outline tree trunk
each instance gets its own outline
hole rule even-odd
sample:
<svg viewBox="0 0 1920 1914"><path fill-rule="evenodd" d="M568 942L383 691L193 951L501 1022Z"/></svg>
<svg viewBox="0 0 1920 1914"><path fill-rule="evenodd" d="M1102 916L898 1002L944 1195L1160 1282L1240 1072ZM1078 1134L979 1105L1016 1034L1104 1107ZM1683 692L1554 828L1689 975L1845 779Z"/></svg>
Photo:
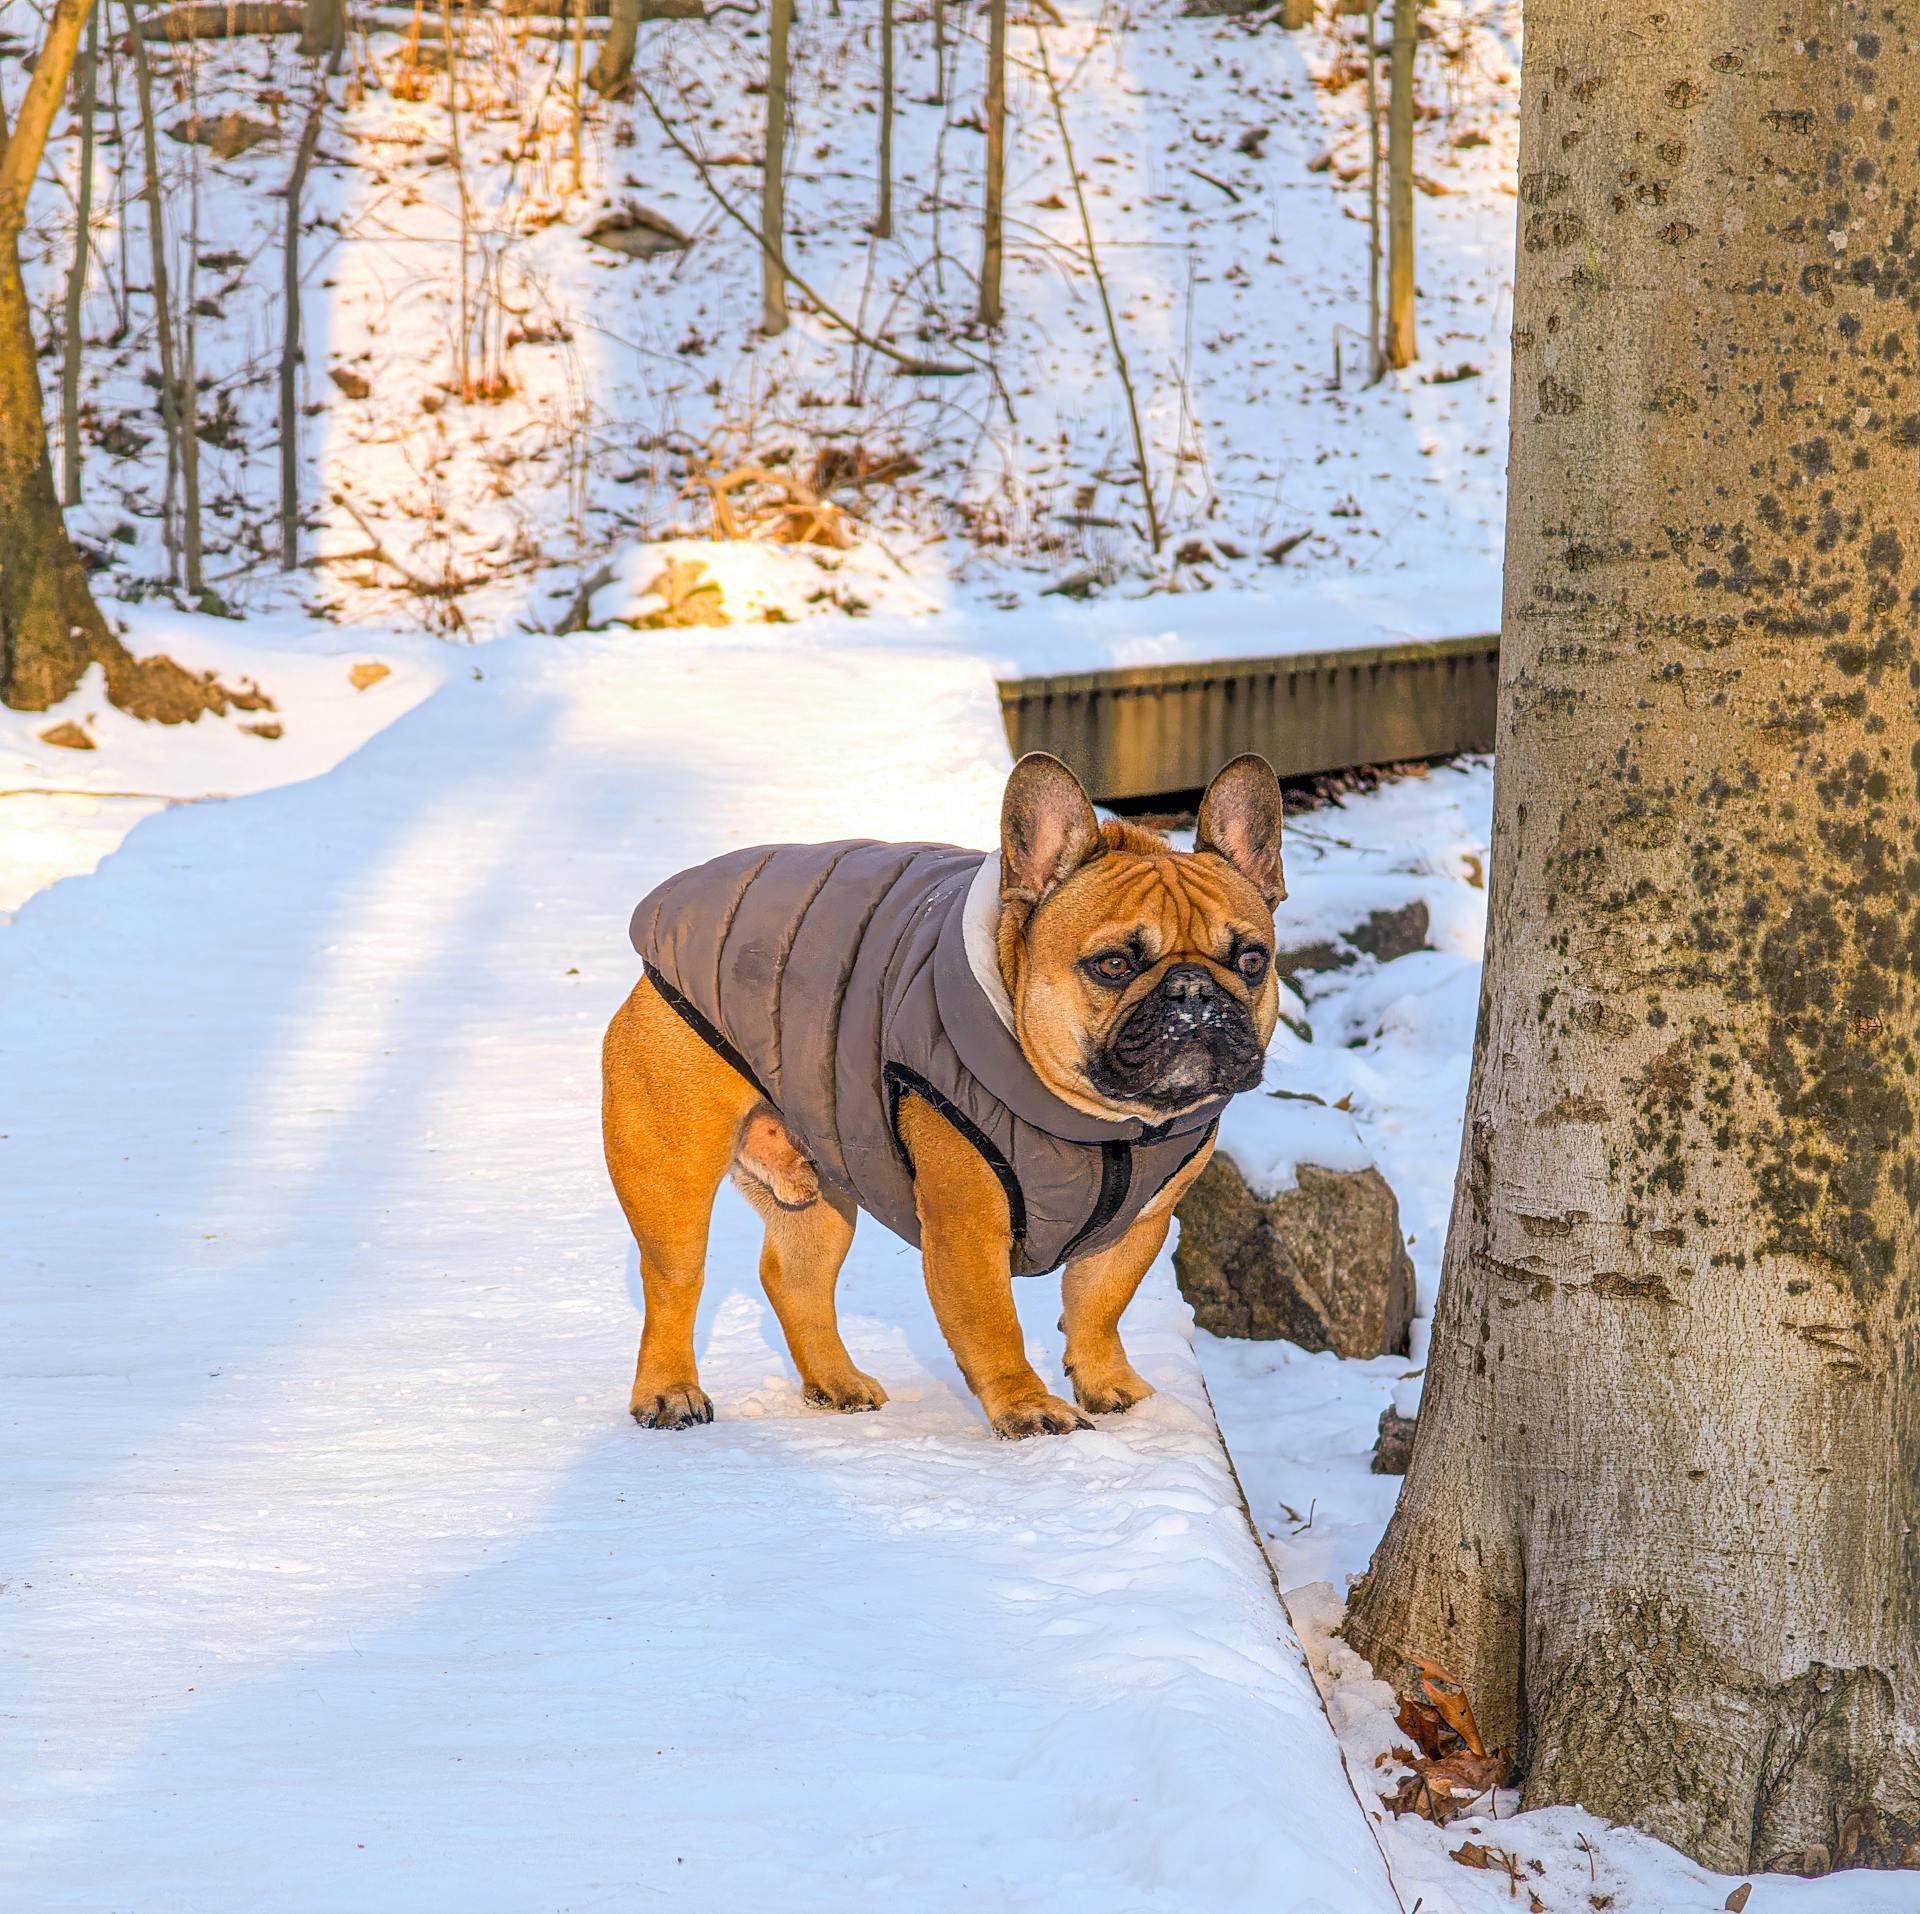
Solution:
<svg viewBox="0 0 1920 1914"><path fill-rule="evenodd" d="M143 204L148 233L156 344L160 367L160 398L167 448L167 463L163 507L163 537L171 567L177 566L178 543L175 510L181 447L180 393L172 324L172 304L168 272L151 67L132 0L124 0L136 75L136 93L144 162Z"/></svg>
<svg viewBox="0 0 1920 1914"><path fill-rule="evenodd" d="M1369 383L1376 382L1384 372L1380 302L1382 250L1379 115L1377 72L1377 0L1365 0L1365 97L1368 137L1368 299Z"/></svg>
<svg viewBox="0 0 1920 1914"><path fill-rule="evenodd" d="M1290 30L1296 30L1313 25L1316 11L1316 0L1281 0L1280 26Z"/></svg>
<svg viewBox="0 0 1920 1914"><path fill-rule="evenodd" d="M1418 0L1395 0L1389 104L1388 167L1388 280L1385 353L1387 365L1397 369L1412 364L1417 355L1415 314L1414 139L1415 66L1418 32Z"/></svg>
<svg viewBox="0 0 1920 1914"><path fill-rule="evenodd" d="M784 257L784 195L789 73L789 34L794 0L770 0L770 19L761 216L763 304L762 331L771 338L786 330L788 322L785 274L781 263Z"/></svg>
<svg viewBox="0 0 1920 1914"><path fill-rule="evenodd" d="M892 231L893 187L892 173L894 94L894 0L881 0L880 19L880 87L878 145L878 200L873 232L875 237L890 238Z"/></svg>
<svg viewBox="0 0 1920 1914"><path fill-rule="evenodd" d="M1881 0L1776 0L1761 37L1747 0L1697 0L1659 22L1624 0L1533 0L1525 45L1507 577L1488 975L1428 1383L1411 1472L1347 1631L1389 1680L1423 1654L1463 1681L1487 1738L1517 1751L1527 1805L1577 1801L1732 1872L1920 1859L1920 1153L1915 585L1920 584L1920 392L1912 367L1920 165L1904 105L1920 98L1920 19Z"/></svg>
<svg viewBox="0 0 1920 1914"><path fill-rule="evenodd" d="M346 22L343 0L306 0L302 30L296 51L302 58L315 59L335 54L344 43Z"/></svg>
<svg viewBox="0 0 1920 1914"><path fill-rule="evenodd" d="M299 440L298 373L302 348L300 237L305 185L317 149L328 102L328 82L325 70L315 72L313 95L286 190L283 253L283 338L279 377L280 477L280 569L291 570L297 566L299 543Z"/></svg>
<svg viewBox="0 0 1920 1914"><path fill-rule="evenodd" d="M983 246L977 315L983 325L999 325L1003 315L1002 290L1004 244L1003 231L1005 133L1006 0L989 0L989 37L987 63L985 192L983 219Z"/></svg>
<svg viewBox="0 0 1920 1914"><path fill-rule="evenodd" d="M584 56L587 0L577 0L573 11L571 45L572 77L571 120L572 146L572 186L576 194L584 188Z"/></svg>
<svg viewBox="0 0 1920 1914"><path fill-rule="evenodd" d="M69 695L92 660L116 645L92 598L81 561L68 539L53 480L29 301L18 250L30 191L58 103L67 88L88 8L87 0L59 0L11 134L0 105L0 699L15 709L43 710Z"/></svg>
<svg viewBox="0 0 1920 1914"><path fill-rule="evenodd" d="M81 147L76 195L75 246L65 295L62 336L61 407L62 437L62 503L69 506L81 503L80 387L84 294L90 259L99 40L98 9L89 10L86 49L77 66L76 109L81 125Z"/></svg>
<svg viewBox="0 0 1920 1914"><path fill-rule="evenodd" d="M21 270L18 241L53 115L69 81L90 0L58 0L11 135L0 107L0 702L19 710L45 710L73 692L90 662L104 666L110 701L134 715L173 723L224 707L226 693L210 679L193 675L162 656L137 662L119 644L93 600L83 566L68 537L54 486L30 308Z"/></svg>
<svg viewBox="0 0 1920 1914"><path fill-rule="evenodd" d="M931 0L931 18L935 71L933 92L928 103L942 106L946 105L947 87L947 51L946 0Z"/></svg>
<svg viewBox="0 0 1920 1914"><path fill-rule="evenodd" d="M614 98L624 93L628 85L636 53L638 25L641 17L641 0L611 0L610 29L602 44L587 83L604 98Z"/></svg>

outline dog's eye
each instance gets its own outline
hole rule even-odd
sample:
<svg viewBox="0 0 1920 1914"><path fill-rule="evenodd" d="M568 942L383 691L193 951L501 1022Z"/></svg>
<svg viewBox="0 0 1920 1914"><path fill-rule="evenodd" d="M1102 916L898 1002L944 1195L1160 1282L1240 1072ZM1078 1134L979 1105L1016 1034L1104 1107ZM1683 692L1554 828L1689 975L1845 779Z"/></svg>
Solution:
<svg viewBox="0 0 1920 1914"><path fill-rule="evenodd" d="M1121 951L1112 951L1087 960L1085 967L1099 981L1110 984L1123 983L1134 975L1137 967L1131 956Z"/></svg>
<svg viewBox="0 0 1920 1914"><path fill-rule="evenodd" d="M1250 980L1257 980L1264 974L1268 961L1267 953L1256 945L1243 950L1236 959L1236 968L1242 976Z"/></svg>

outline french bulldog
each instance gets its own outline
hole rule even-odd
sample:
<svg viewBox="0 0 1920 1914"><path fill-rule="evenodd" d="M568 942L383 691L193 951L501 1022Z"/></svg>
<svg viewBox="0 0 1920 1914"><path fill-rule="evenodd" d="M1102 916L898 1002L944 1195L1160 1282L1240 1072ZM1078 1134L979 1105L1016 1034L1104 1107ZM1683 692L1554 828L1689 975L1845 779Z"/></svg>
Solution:
<svg viewBox="0 0 1920 1914"><path fill-rule="evenodd" d="M1225 1102L1258 1084L1277 1013L1272 906L1284 896L1281 790L1268 763L1248 754L1225 766L1205 792L1191 853L1127 821L1099 821L1080 783L1059 760L1037 752L1018 762L1005 788L998 856L918 843L773 844L732 853L666 880L636 910L631 931L645 969L604 1040L604 1137L612 1181L638 1244L645 1313L630 1410L643 1427L683 1428L713 1419L696 1367L693 1334L715 1192L730 1175L766 1227L759 1272L810 1402L846 1412L879 1409L886 1391L852 1362L835 1321L835 1285L861 1210L919 1247L935 1316L994 1433L1009 1438L1070 1432L1151 1395L1120 1342L1120 1318L1166 1239L1175 1202L1206 1164ZM1063 1267L1065 1366L1076 1402L1053 1393L1027 1359L1011 1279Z"/></svg>

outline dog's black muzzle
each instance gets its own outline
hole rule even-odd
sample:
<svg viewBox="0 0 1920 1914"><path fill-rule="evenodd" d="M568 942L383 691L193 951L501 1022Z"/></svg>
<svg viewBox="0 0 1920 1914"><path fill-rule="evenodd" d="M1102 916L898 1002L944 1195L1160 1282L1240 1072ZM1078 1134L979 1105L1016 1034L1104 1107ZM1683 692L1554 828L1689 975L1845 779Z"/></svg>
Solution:
<svg viewBox="0 0 1920 1914"><path fill-rule="evenodd" d="M1176 964L1126 1018L1090 1071L1096 1089L1120 1102L1146 1103L1174 1112L1256 1087L1262 1078L1263 1057L1250 1012L1203 964Z"/></svg>

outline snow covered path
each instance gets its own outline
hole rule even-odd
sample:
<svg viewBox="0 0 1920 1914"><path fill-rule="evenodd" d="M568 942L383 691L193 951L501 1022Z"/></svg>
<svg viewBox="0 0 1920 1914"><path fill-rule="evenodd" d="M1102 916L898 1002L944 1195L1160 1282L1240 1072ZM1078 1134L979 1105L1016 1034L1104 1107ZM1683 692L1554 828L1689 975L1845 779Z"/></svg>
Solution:
<svg viewBox="0 0 1920 1914"><path fill-rule="evenodd" d="M839 1419L804 1408L757 1285L746 1209L723 1194L702 1324L703 1375L723 1419L677 1436L636 1431L623 1412L637 1325L637 1276L597 1153L597 1035L634 975L623 932L631 902L672 865L765 836L924 835L986 841L1005 763L989 674L966 656L771 646L703 637L694 664L637 639L505 642L322 780L150 818L98 873L43 892L0 935L0 1187L8 1254L0 1337L7 1507L0 1565L0 1904L22 1908L328 1910L845 1907L853 1893L904 1907L1361 1914L1396 1906L1238 1504L1165 1266L1135 1306L1134 1357L1164 1393L1074 1439L996 1444L962 1389L904 1246L864 1223L842 1286L849 1345L893 1394L881 1416ZM1056 1286L1021 1290L1038 1361L1057 1375Z"/></svg>

